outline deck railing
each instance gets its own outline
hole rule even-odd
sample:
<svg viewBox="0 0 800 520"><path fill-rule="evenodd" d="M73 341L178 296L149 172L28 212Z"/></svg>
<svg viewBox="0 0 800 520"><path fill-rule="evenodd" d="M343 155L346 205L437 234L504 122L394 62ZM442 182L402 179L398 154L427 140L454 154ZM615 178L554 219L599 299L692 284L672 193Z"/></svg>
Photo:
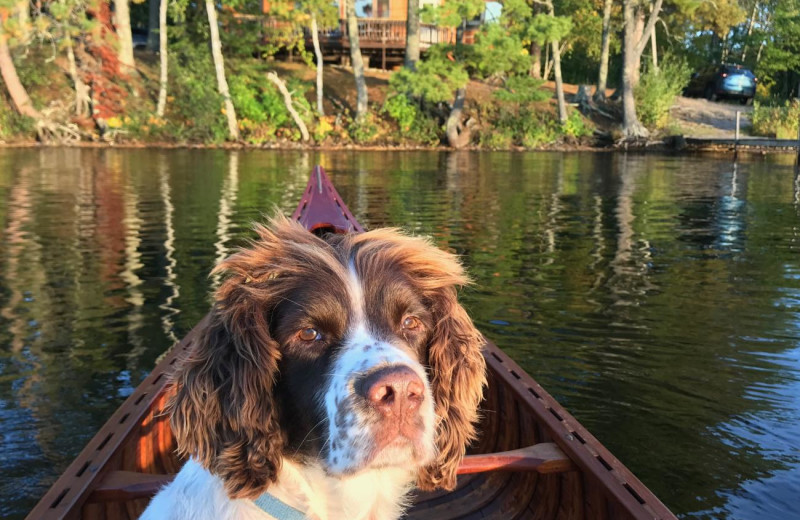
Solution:
<svg viewBox="0 0 800 520"><path fill-rule="evenodd" d="M373 46L404 47L406 37L406 22L401 20L358 19L358 31L359 41L362 46ZM420 46L424 49L438 43L455 43L455 30L430 24L420 24ZM347 25L346 20L340 20L339 28L335 29L319 31L321 42L341 41L342 45L349 46Z"/></svg>

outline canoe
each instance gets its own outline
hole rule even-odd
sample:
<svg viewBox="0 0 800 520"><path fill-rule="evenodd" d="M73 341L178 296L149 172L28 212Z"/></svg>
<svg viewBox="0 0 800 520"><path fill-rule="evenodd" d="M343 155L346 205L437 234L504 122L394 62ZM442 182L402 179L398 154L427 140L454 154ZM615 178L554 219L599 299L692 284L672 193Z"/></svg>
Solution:
<svg viewBox="0 0 800 520"><path fill-rule="evenodd" d="M481 408L480 436L461 465L457 487L449 492L416 493L406 517L413 520L434 519L590 519L595 520L676 519L663 503L528 374L488 339L484 348L489 382ZM182 465L175 452L175 441L163 409L172 390L168 376L206 326L206 317L181 341L169 350L150 374L122 404L29 514L28 519L90 519L125 520L137 518L158 489L170 480ZM293 217L313 233L347 233L364 231L319 165L313 171Z"/></svg>

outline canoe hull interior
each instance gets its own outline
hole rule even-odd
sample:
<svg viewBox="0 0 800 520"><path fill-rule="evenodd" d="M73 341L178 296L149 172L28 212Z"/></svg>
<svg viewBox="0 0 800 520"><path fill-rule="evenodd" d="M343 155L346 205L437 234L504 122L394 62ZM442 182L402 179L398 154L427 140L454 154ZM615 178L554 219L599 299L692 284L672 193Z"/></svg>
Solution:
<svg viewBox="0 0 800 520"><path fill-rule="evenodd" d="M559 453L560 459L548 466L526 467L526 471L499 470L461 475L454 491L417 494L407 515L408 519L555 519L584 520L675 519L674 515L617 459L539 385L499 348L487 341L484 352L487 363L489 383L483 401L479 438L470 450L471 454L494 454L534 446ZM164 407L172 388L168 382L175 365L189 352L196 338L205 331L207 317L164 356L152 372L123 403L29 514L28 520L52 519L129 520L138 518L146 507L152 495L165 480L161 475L174 475L183 464L175 455L176 445ZM321 167L315 167L294 217L312 231L357 232L362 230Z"/></svg>

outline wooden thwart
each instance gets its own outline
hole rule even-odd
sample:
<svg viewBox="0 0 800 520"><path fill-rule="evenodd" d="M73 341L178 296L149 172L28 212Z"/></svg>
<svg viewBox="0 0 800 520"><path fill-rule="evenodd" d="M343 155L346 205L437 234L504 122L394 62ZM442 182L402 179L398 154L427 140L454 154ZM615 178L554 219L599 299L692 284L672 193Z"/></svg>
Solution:
<svg viewBox="0 0 800 520"><path fill-rule="evenodd" d="M534 471L544 474L566 472L577 468L555 443L540 443L528 447L510 451L466 456L458 470L458 474L470 474L494 471ZM159 475L128 471L111 471L92 492L88 499L89 503L120 501L152 497L164 486L173 480L174 475Z"/></svg>
<svg viewBox="0 0 800 520"><path fill-rule="evenodd" d="M492 471L535 471L542 474L558 473L577 469L574 464L561 450L555 443L540 443L512 451L466 456L459 467L457 474L468 474Z"/></svg>

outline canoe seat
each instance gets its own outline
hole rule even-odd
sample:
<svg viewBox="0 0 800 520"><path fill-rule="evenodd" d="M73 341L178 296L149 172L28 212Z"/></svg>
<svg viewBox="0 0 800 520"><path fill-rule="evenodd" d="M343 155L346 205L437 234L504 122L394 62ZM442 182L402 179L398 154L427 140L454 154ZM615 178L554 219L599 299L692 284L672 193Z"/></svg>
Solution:
<svg viewBox="0 0 800 520"><path fill-rule="evenodd" d="M458 474L469 474L496 471L534 471L544 474L566 472L577 468L555 443L541 443L512 451L484 454L466 455L458 470ZM118 470L109 472L96 488L92 492L88 499L89 503L132 500L152 497L164 486L173 480L175 474L151 474L129 471Z"/></svg>

